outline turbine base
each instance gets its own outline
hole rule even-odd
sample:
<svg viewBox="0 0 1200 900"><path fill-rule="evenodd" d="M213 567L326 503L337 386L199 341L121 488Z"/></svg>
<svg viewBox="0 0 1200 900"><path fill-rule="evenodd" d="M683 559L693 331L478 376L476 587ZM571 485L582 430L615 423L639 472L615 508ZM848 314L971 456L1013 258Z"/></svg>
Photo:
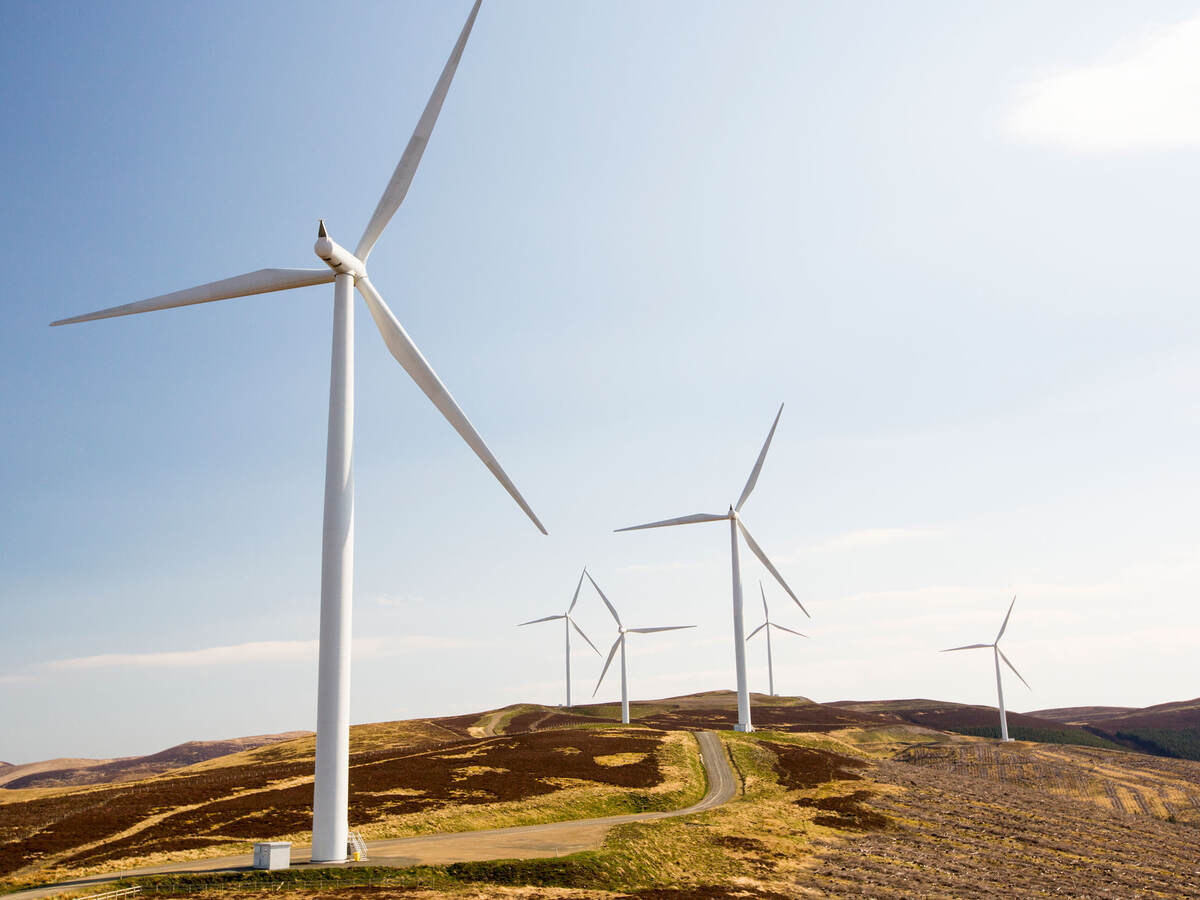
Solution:
<svg viewBox="0 0 1200 900"><path fill-rule="evenodd" d="M749 733L754 731L754 727L751 725L744 725L740 723L734 725L734 729L736 732Z"/></svg>

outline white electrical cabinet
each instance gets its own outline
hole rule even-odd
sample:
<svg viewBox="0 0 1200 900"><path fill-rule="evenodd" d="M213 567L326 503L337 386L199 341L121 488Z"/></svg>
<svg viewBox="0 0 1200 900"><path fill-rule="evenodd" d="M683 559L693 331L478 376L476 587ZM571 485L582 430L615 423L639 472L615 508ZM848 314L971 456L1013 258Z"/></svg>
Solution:
<svg viewBox="0 0 1200 900"><path fill-rule="evenodd" d="M254 845L254 852L253 869L284 869L290 867L290 842L259 842Z"/></svg>

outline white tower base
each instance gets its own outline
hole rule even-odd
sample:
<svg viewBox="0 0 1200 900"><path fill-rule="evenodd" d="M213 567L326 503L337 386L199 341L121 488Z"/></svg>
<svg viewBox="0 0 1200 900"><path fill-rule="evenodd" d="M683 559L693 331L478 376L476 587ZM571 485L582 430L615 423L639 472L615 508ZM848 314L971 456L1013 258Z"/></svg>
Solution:
<svg viewBox="0 0 1200 900"><path fill-rule="evenodd" d="M332 352L323 537L319 667L313 826L312 862L341 862L347 858L348 820L349 720L354 528L353 440L354 406L354 326L353 305L354 276L340 273L335 278L334 329Z"/></svg>
<svg viewBox="0 0 1200 900"><path fill-rule="evenodd" d="M734 729L739 732L753 732L751 717L746 668L743 614L743 603L739 556L737 522L731 510L730 522L731 536L733 598L733 617L737 690L738 722Z"/></svg>

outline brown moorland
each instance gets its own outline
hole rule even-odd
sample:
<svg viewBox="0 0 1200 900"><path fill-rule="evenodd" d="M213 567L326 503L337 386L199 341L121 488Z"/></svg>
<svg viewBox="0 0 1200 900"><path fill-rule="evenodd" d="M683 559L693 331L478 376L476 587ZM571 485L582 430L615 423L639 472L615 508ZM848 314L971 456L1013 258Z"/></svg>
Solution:
<svg viewBox="0 0 1200 900"><path fill-rule="evenodd" d="M905 722L887 710L823 707L801 698L759 698L755 723L783 720L774 732L724 736L745 790L740 800L690 819L620 826L610 833L602 851L571 858L446 866L434 873L454 895L485 897L842 897L1135 896L1200 897L1200 863L1194 850L1200 824L1200 763L1085 747L991 741L939 733ZM369 726L355 738L351 821L368 829L429 817L440 828L446 814L463 829L494 805L553 799L584 783L634 802L662 787L662 749L680 733L610 725L617 709L611 703L566 711L523 704L477 716ZM42 857L42 863L71 860L70 868L124 866L169 831L199 856L248 842L236 832L308 825L313 741L309 738L205 763L136 784L77 790L0 806L0 854L14 839L28 850L73 835L76 843ZM722 693L634 704L641 724L671 722L674 728L721 727L735 709L732 694ZM96 842L77 843L89 815L121 819L135 823ZM376 899L409 895L399 886L339 889L335 895ZM47 812L60 816L46 828L34 827ZM486 728L498 736L463 739ZM171 796L153 798L167 781ZM297 886L288 896L316 893ZM200 896L233 896L216 889ZM25 810L15 824L8 813ZM514 733L518 726L545 730Z"/></svg>
<svg viewBox="0 0 1200 900"><path fill-rule="evenodd" d="M253 840L306 838L311 825L312 759L308 754L291 755L278 746L253 754L251 761L221 766L208 765L139 782L71 791L0 805L0 876L10 879L52 869L57 874L107 867L156 854L186 851L208 856L231 847L241 851ZM630 811L664 780L658 755L667 735L642 728L632 731L591 728L549 731L443 743L433 748L365 749L351 755L351 826L370 832L372 824L400 817L532 799L586 785L622 794L624 805L615 811Z"/></svg>
<svg viewBox="0 0 1200 900"><path fill-rule="evenodd" d="M53 760L13 767L0 771L0 785L11 790L110 783L138 780L205 761L260 747L304 737L312 732L293 731L279 734L261 735L214 741L191 741L145 756L106 760Z"/></svg>
<svg viewBox="0 0 1200 900"><path fill-rule="evenodd" d="M1200 698L1190 700L1165 703L1143 708L1111 707L1080 707L1034 711L1030 715L1065 723L1089 725L1103 723L1106 730L1114 731L1122 727L1166 729L1200 728Z"/></svg>

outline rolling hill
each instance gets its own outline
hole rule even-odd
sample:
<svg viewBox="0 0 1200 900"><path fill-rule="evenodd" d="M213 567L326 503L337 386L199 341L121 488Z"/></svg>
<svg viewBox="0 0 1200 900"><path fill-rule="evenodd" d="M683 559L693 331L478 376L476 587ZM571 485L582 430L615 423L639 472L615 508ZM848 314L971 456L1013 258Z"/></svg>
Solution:
<svg viewBox="0 0 1200 900"><path fill-rule="evenodd" d="M998 712L994 707L969 705L925 699L910 699L890 701L839 701L827 705L835 708L882 715L892 715L910 723L934 729L981 737L999 738ZM1034 715L1021 714L1009 711L1006 716L1010 735L1013 739L1049 743L1104 747L1117 750L1121 745L1080 725Z"/></svg>
<svg viewBox="0 0 1200 900"><path fill-rule="evenodd" d="M350 822L368 841L436 832L467 831L685 806L705 789L692 729L718 729L740 782L735 801L691 818L615 825L598 848L558 858L466 862L410 869L343 868L272 873L295 881L255 881L257 874L170 876L154 885L155 894L222 900L256 886L284 894L366 884L397 886L405 896L475 895L673 898L833 896L1032 896L1051 888L1070 896L1200 896L1194 849L1200 818L1200 763L1090 746L996 742L933 728L930 722L967 729L995 714L994 710L928 700L817 704L803 698L754 697L755 735L727 731L737 711L731 691L633 703L633 727L621 727L616 703L564 709L524 703L476 714L355 726L352 730ZM0 891L32 882L247 851L255 839L307 840L311 817L314 737L306 735L203 760L138 780L0 791ZM1046 716L1016 716L1013 720L1074 735L1084 728Z"/></svg>
<svg viewBox="0 0 1200 900"><path fill-rule="evenodd" d="M0 786L10 790L114 783L137 780L212 759L271 744L307 736L310 732L297 731L278 734L254 736L214 741L190 741L146 756L111 759L73 759L63 758L0 768Z"/></svg>
<svg viewBox="0 0 1200 900"><path fill-rule="evenodd" d="M1200 760L1200 698L1191 700L1166 703L1143 708L1097 707L1085 707L1044 710L1032 714L1040 718L1058 721L1073 727L1080 727L1093 734L1127 748L1163 756Z"/></svg>

